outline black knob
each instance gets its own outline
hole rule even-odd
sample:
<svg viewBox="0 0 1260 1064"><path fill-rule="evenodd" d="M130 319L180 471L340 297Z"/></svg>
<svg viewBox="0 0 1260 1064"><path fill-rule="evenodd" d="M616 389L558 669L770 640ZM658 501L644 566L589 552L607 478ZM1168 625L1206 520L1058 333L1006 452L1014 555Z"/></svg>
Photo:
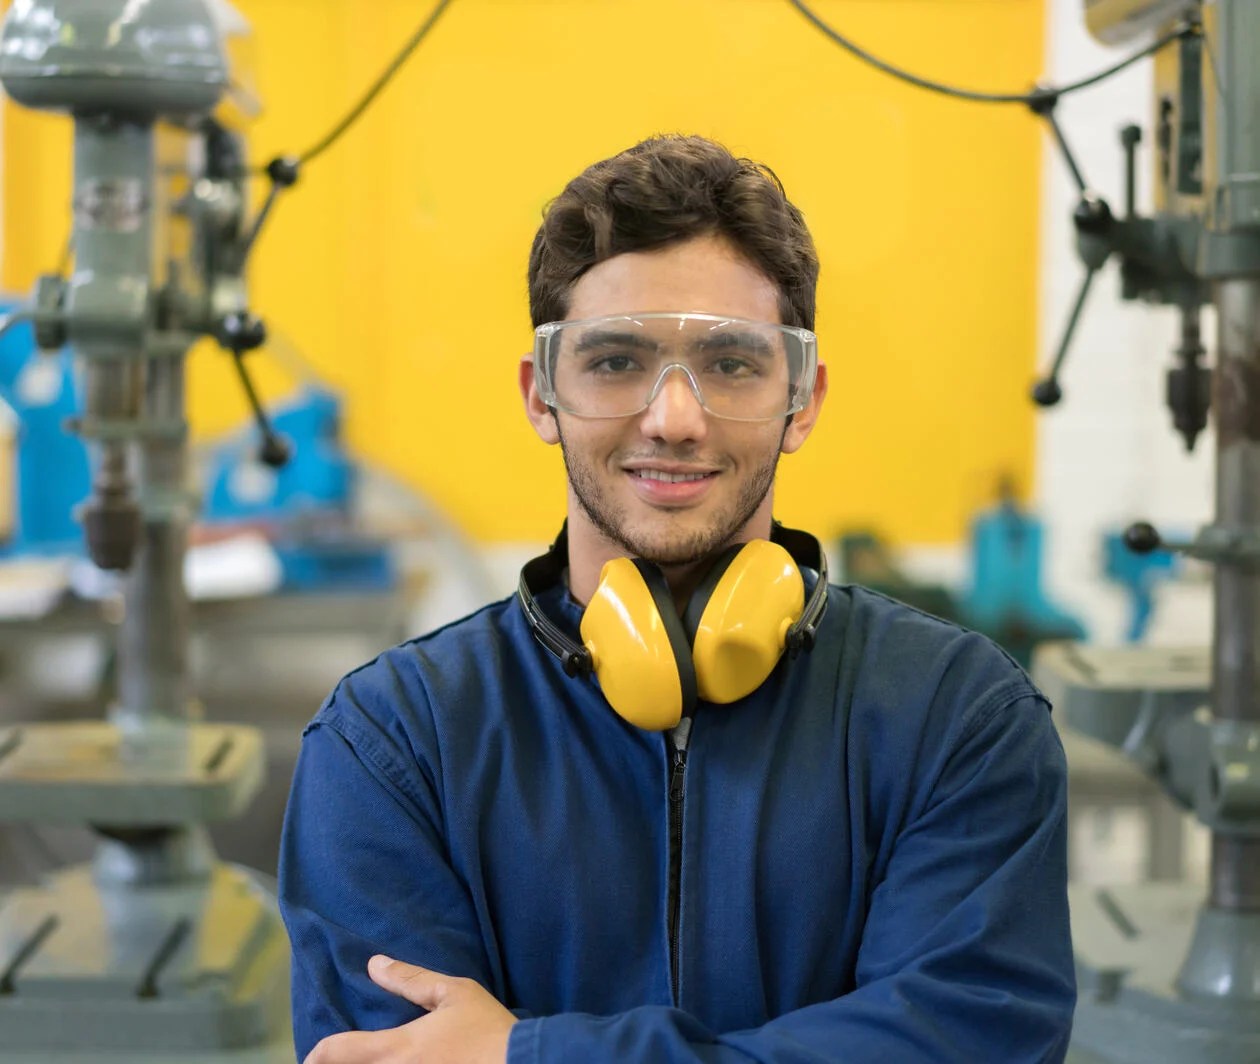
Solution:
<svg viewBox="0 0 1260 1064"><path fill-rule="evenodd" d="M265 436L259 451L259 460L271 468L279 468L287 464L292 455L292 448L286 440L270 431Z"/></svg>
<svg viewBox="0 0 1260 1064"><path fill-rule="evenodd" d="M277 186L287 188L295 184L300 176L300 162L297 158L290 156L277 156L266 166L266 173L270 180Z"/></svg>
<svg viewBox="0 0 1260 1064"><path fill-rule="evenodd" d="M1153 552L1161 546L1161 538L1153 525L1147 522L1138 522L1128 526L1123 535L1123 540L1127 548L1131 551L1138 554L1147 554Z"/></svg>
<svg viewBox="0 0 1260 1064"><path fill-rule="evenodd" d="M1031 395L1034 402L1039 406L1046 407L1057 405L1062 397L1062 391L1056 380L1051 378L1037 382L1032 389Z"/></svg>
<svg viewBox="0 0 1260 1064"><path fill-rule="evenodd" d="M1034 115L1044 117L1050 115L1055 109L1059 99L1060 93L1052 88L1037 86L1027 99L1027 104Z"/></svg>
<svg viewBox="0 0 1260 1064"><path fill-rule="evenodd" d="M1097 234L1106 231L1110 226L1113 220L1113 216L1109 206L1105 200L1095 196L1088 196L1079 202L1074 212L1074 223L1078 231L1091 234Z"/></svg>
<svg viewBox="0 0 1260 1064"><path fill-rule="evenodd" d="M262 346L266 342L267 336L265 324L260 318L247 313L241 314L234 313L226 316L222 323L222 338L225 346L238 353L250 351Z"/></svg>
<svg viewBox="0 0 1260 1064"><path fill-rule="evenodd" d="M1127 149L1136 146L1142 142L1142 131L1141 127L1135 124L1131 124L1122 128L1120 132L1120 137L1122 146Z"/></svg>
<svg viewBox="0 0 1260 1064"><path fill-rule="evenodd" d="M131 567L139 537L141 521L139 509L130 498L111 494L94 496L83 505L79 514L83 527L90 557L95 565L103 570L124 571Z"/></svg>

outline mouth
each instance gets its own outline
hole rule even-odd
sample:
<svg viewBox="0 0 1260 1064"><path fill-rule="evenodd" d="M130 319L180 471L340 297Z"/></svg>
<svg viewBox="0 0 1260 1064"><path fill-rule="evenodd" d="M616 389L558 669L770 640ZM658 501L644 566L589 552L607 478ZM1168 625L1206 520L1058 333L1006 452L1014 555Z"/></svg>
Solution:
<svg viewBox="0 0 1260 1064"><path fill-rule="evenodd" d="M706 494L719 474L713 470L666 469L658 468L630 468L625 470L636 492L647 501L655 505L681 505L694 503Z"/></svg>

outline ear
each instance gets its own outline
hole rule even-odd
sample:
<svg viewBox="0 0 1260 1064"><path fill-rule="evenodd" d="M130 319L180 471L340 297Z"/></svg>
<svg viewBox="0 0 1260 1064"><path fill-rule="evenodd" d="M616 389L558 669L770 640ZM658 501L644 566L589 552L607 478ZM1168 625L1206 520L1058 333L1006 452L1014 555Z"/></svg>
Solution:
<svg viewBox="0 0 1260 1064"><path fill-rule="evenodd" d="M787 428L781 448L782 453L790 454L800 449L810 434L817 420L828 389L827 365L820 363L817 368L815 383L811 398L805 409L795 414Z"/></svg>
<svg viewBox="0 0 1260 1064"><path fill-rule="evenodd" d="M522 356L519 367L519 384L527 415L536 432L544 442L553 445L559 443L559 432L553 412L541 399L536 386L533 357L532 353Z"/></svg>

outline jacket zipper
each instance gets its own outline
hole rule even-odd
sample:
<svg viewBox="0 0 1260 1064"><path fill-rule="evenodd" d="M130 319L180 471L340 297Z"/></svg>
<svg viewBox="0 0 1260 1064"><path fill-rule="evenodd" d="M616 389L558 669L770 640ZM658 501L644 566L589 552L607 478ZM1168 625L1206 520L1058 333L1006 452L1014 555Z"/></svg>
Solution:
<svg viewBox="0 0 1260 1064"><path fill-rule="evenodd" d="M681 884L683 817L685 789L685 774L691 719L687 717L670 736L672 751L669 791L669 849L668 872L668 930L671 990L675 1008L679 1003Z"/></svg>

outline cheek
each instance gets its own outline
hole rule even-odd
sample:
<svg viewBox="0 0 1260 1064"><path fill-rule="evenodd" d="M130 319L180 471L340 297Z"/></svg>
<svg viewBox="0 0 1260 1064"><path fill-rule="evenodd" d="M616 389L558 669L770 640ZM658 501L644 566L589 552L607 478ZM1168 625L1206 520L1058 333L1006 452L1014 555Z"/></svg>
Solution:
<svg viewBox="0 0 1260 1064"><path fill-rule="evenodd" d="M781 422L765 426L750 427L750 431L738 438L724 441L726 451L745 467L760 467L778 455L783 437L783 426Z"/></svg>
<svg viewBox="0 0 1260 1064"><path fill-rule="evenodd" d="M616 454L620 453L621 433L596 422L586 422L567 419L560 424L565 445L571 456L589 467L602 468L615 463Z"/></svg>

